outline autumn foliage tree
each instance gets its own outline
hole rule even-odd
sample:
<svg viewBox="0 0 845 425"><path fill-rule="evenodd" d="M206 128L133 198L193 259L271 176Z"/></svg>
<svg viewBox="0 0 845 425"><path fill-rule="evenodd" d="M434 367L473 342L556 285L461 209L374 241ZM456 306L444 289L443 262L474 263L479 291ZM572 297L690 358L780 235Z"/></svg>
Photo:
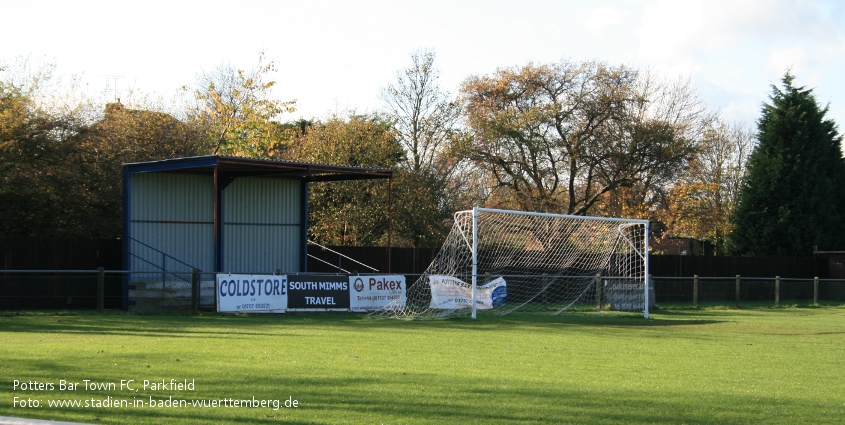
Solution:
<svg viewBox="0 0 845 425"><path fill-rule="evenodd" d="M722 254L728 244L738 254L807 253L815 244L824 249L841 249L840 211L845 209L839 183L845 178L836 127L815 103L810 90L794 87L788 74L783 89L775 89L759 123L760 145L749 160L753 131L717 121L687 80L669 81L650 72L593 61L565 61L501 69L489 75L470 76L461 86L457 100L441 88L434 51L418 51L381 92L385 110L378 114L353 114L282 122L295 105L273 95L275 63L261 54L255 67L239 68L226 64L201 75L197 86L180 92L190 98L185 110L168 110L142 96L105 105L82 95L73 84L50 84L53 66L16 73L0 62L0 235L119 237L121 232L121 164L209 153L393 169L393 245L439 247L453 211L475 205L562 213L650 218L665 225L666 233L711 241ZM388 184L387 180L311 184L311 237L323 243L342 245L384 245L387 241ZM747 161L747 178L741 183Z"/></svg>
<svg viewBox="0 0 845 425"><path fill-rule="evenodd" d="M66 85L49 84L52 68L48 66L32 73L0 74L0 139L0 235L111 238L122 235L122 177L121 168L123 163L165 159L176 156L191 156L202 152L202 139L194 129L165 113L152 111L155 107L148 103L129 108L118 102L107 105L105 112L97 103L86 97L69 97L59 90L73 88Z"/></svg>
<svg viewBox="0 0 845 425"><path fill-rule="evenodd" d="M738 124L729 125L721 121L716 121L703 134L700 147L685 172L666 194L665 209L659 211L658 217L666 226L666 234L707 241L713 244L716 255L724 255L726 251L726 239L732 230L731 217L735 208L745 173L745 168L756 139L752 130Z"/></svg>
<svg viewBox="0 0 845 425"><path fill-rule="evenodd" d="M102 118L81 130L72 140L73 152L68 159L70 164L78 164L75 171L86 189L86 202L89 207L88 220L97 224L100 235L119 236L122 232L122 164L128 163L194 156L204 153L205 147L201 132L196 128L182 122L167 113L155 111L153 105L138 105L131 108L119 102L107 104Z"/></svg>
<svg viewBox="0 0 845 425"><path fill-rule="evenodd" d="M388 233L388 182L384 180L361 180L353 181L310 183L309 220L309 237L321 244L354 246L385 245ZM378 168L393 168L403 158L403 153L389 124L378 117L354 114L347 117L333 116L325 121L318 121L305 126L287 153L289 159L301 161Z"/></svg>
<svg viewBox="0 0 845 425"><path fill-rule="evenodd" d="M452 141L459 136L460 107L452 98L449 92L442 89L439 80L440 76L435 64L435 52L426 50L411 53L411 65L398 71L394 81L382 89L381 98L386 108L386 116L390 121L396 137L404 151L405 158L397 164L395 188L397 199L394 217L399 243L415 247L424 246L439 246L448 231L447 223L464 193L464 178L465 164L450 151Z"/></svg>
<svg viewBox="0 0 845 425"><path fill-rule="evenodd" d="M640 144L641 148L630 149L632 152L641 149L650 157L631 158L634 174L630 184L622 185L608 192L595 206L592 213L605 216L662 219L661 212L665 211L667 198L678 182L691 172L691 162L701 150L705 134L715 121L715 115L701 99L689 81L684 79L670 80L649 70L637 72L634 88L637 94L636 101L628 105L629 120L634 131L619 132L618 144Z"/></svg>
<svg viewBox="0 0 845 425"><path fill-rule="evenodd" d="M581 215L588 213L615 191L672 179L693 154L695 142L672 117L653 113L651 92L638 89L639 72L630 68L594 62L563 61L558 63L502 69L490 76L471 77L461 86L462 100L471 135L458 150L488 175L490 188L489 204L520 209Z"/></svg>
<svg viewBox="0 0 845 425"><path fill-rule="evenodd" d="M57 136L69 124L46 113L38 107L27 87L19 86L3 79L0 83L0 232L4 235L55 235L56 220L61 218L56 212L65 209L66 189L62 183L66 174L61 170L61 161L68 148Z"/></svg>
<svg viewBox="0 0 845 425"><path fill-rule="evenodd" d="M283 155L291 136L279 122L283 114L294 110L295 101L283 101L274 97L272 90L276 83L270 76L275 70L275 63L266 59L262 52L255 67L251 69L239 69L229 65L220 65L214 70L201 75L198 85L192 90L185 87L184 91L189 92L192 98L187 112L189 122L203 131L204 140L208 150L214 154L262 158L277 158Z"/></svg>

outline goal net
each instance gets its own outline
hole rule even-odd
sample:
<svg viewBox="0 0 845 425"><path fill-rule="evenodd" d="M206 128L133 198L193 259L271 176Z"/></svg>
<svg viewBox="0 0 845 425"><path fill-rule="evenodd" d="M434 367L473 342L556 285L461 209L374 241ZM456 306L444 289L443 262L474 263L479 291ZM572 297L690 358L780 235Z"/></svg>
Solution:
<svg viewBox="0 0 845 425"><path fill-rule="evenodd" d="M605 308L629 311L642 311L648 318L647 283L648 221L576 216L476 208L456 213L453 227L437 256L420 278L408 286L405 303L393 305L373 314L409 318L444 318L459 315L476 315L478 311L502 315L517 311L558 314L574 307Z"/></svg>

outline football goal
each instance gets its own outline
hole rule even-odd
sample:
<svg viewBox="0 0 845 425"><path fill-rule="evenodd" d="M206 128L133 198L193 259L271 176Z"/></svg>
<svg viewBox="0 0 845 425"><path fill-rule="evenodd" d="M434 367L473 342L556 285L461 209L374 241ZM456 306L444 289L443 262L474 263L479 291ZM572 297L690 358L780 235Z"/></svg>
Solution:
<svg viewBox="0 0 845 425"><path fill-rule="evenodd" d="M471 315L474 319L479 311L502 315L517 311L558 314L576 306L642 312L648 319L648 220L590 217L479 208L456 213L453 227L442 247L431 264L421 276L407 287L405 303L390 306L374 314L417 319Z"/></svg>

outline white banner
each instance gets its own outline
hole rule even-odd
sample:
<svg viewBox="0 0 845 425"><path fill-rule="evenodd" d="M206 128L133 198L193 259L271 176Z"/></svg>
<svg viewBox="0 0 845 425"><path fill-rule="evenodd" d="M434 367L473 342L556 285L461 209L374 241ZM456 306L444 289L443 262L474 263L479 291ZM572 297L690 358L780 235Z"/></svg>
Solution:
<svg viewBox="0 0 845 425"><path fill-rule="evenodd" d="M216 295L218 312L276 313L283 313L287 308L287 275L243 275L218 273Z"/></svg>
<svg viewBox="0 0 845 425"><path fill-rule="evenodd" d="M477 288L476 299L477 305L477 309L488 309L500 307L505 304L507 292L506 283L503 277L499 277L482 286Z"/></svg>
<svg viewBox="0 0 845 425"><path fill-rule="evenodd" d="M350 296L350 311L364 311L381 310L386 307L393 308L404 308L406 301L406 281L404 275L380 275L376 276L349 276Z"/></svg>
<svg viewBox="0 0 845 425"><path fill-rule="evenodd" d="M430 308L447 309L472 308L472 285L454 277L441 275L429 275L429 283L431 288L432 298ZM476 309L482 310L494 308L504 305L506 297L506 282L501 276L484 285L476 288Z"/></svg>

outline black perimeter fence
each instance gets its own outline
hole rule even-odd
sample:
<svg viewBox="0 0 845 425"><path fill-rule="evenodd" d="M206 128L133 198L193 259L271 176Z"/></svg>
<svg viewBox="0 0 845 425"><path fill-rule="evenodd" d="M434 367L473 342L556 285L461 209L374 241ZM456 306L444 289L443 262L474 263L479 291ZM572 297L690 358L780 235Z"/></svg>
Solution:
<svg viewBox="0 0 845 425"><path fill-rule="evenodd" d="M216 277L215 273L134 272L98 270L92 271L0 271L0 311L43 310L109 310L191 312L215 310ZM845 304L845 279L729 277L694 277L652 277L657 308L668 306L685 308L722 306L732 308L755 306L780 306L821 304L836 305ZM408 285L417 280L421 274L403 274Z"/></svg>
<svg viewBox="0 0 845 425"><path fill-rule="evenodd" d="M31 310L110 310L191 311L197 309L214 310L216 277L213 273L155 272L130 274L122 270L122 246L119 240L93 240L0 237L0 311ZM657 305L742 307L752 305L843 304L845 299L845 261L826 255L792 258L726 257L651 255L649 264ZM309 246L309 271L319 273L374 273L365 264L382 273L392 270L394 274L404 274L409 284L419 278L437 253L436 249L345 247L327 247Z"/></svg>

